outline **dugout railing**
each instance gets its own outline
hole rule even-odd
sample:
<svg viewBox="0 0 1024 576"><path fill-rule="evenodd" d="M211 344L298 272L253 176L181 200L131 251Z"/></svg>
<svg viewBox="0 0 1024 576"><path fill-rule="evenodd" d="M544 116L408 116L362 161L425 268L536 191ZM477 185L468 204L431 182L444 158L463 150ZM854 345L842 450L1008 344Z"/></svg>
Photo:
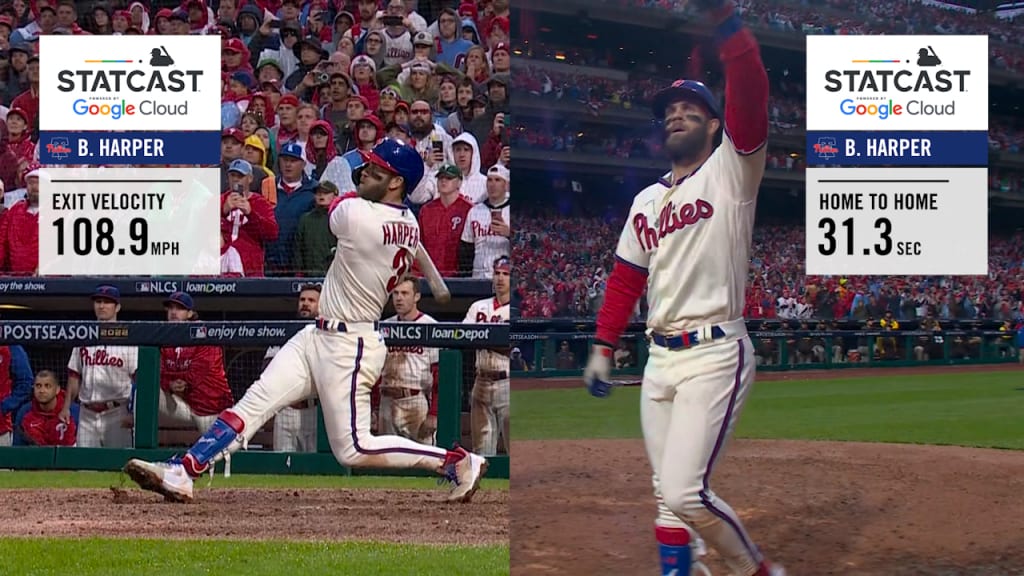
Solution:
<svg viewBox="0 0 1024 576"><path fill-rule="evenodd" d="M0 344L25 346L35 370L46 368L63 374L71 347L93 345L138 346L138 370L136 374L135 425L135 448L125 449L21 446L0 448L0 469L118 470L132 457L160 460L184 453L184 447L160 447L159 442L158 394L160 378L160 347L214 345L243 350L264 350L269 346L281 345L310 322L301 320L216 322L208 321L177 323L143 321L127 322L5 320L0 323ZM409 330L410 325L382 323L381 332L388 345L440 347L437 445L448 447L457 441L468 446L464 412L467 387L472 386L472 371L465 366L473 350L484 347L506 347L509 339L509 326L498 324L468 324L442 322L420 325L418 330ZM345 468L338 463L331 452L319 408L317 453L301 453L250 449L233 454L231 461L231 473L354 475L429 475L425 472ZM489 477L509 478L509 455L490 456ZM232 382L236 402L245 391ZM226 370L231 373L231 360L225 355Z"/></svg>
<svg viewBox="0 0 1024 576"><path fill-rule="evenodd" d="M887 367L977 365L1019 362L1021 353L1015 332L992 329L896 330L757 330L752 326L749 330L759 371L770 371ZM536 322L514 323L510 337L512 349L512 377L524 378L580 377L594 339L593 327L581 322L575 330L566 330L564 326L548 330L552 326ZM622 339L623 353L618 351L615 376L639 376L646 362L650 344L643 331L634 326Z"/></svg>

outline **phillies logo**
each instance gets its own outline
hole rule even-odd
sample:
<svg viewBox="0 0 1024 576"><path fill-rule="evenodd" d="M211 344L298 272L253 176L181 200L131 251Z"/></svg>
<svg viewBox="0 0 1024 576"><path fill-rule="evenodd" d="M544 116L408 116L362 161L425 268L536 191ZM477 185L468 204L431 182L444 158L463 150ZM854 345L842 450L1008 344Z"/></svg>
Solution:
<svg viewBox="0 0 1024 576"><path fill-rule="evenodd" d="M462 224L463 220L461 216L456 216L451 219L452 228L451 228L453 231L458 229L461 224Z"/></svg>
<svg viewBox="0 0 1024 576"><path fill-rule="evenodd" d="M484 225L477 221L473 221L471 224L472 230L474 236L495 236L499 235L495 232L492 232L489 225Z"/></svg>
<svg viewBox="0 0 1024 576"><path fill-rule="evenodd" d="M477 312L475 319L477 323L503 323L504 321L502 317L498 315L489 316L483 312Z"/></svg>
<svg viewBox="0 0 1024 576"><path fill-rule="evenodd" d="M635 235L645 251L651 251L659 245L659 241L668 235L695 224L702 220L711 218L714 213L713 205L701 198L692 203L684 203L677 211L674 203L670 202L662 209L657 221L657 230L651 227L645 214L637 214L633 220L633 227Z"/></svg>
<svg viewBox="0 0 1024 576"><path fill-rule="evenodd" d="M88 366L100 366L123 367L124 363L123 359L111 355L104 349L97 350L94 354L90 354L89 350L85 348L80 348L80 358L83 365Z"/></svg>

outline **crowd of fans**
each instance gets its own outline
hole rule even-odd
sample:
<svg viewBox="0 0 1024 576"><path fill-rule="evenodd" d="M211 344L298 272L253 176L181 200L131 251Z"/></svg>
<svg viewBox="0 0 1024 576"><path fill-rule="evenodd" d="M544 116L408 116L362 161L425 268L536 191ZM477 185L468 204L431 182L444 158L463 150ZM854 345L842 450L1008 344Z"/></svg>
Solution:
<svg viewBox="0 0 1024 576"><path fill-rule="evenodd" d="M229 276L322 276L331 258L334 239L323 220L333 197L354 190L353 173L364 163L360 152L370 150L385 137L398 137L414 145L423 158L426 176L406 201L420 218L424 244L443 273L453 277L491 268L484 260L509 251L509 221L492 226L491 214L507 208L509 189L509 154L510 15L508 0L421 2L414 0L223 0L185 0L176 8L159 8L147 2L82 3L71 0L40 0L31 4L19 0L0 9L0 178L5 196L0 220L0 272L5 275L37 275L39 143L39 36L64 34L217 35L222 39L222 86L221 213L222 275Z"/></svg>
<svg viewBox="0 0 1024 576"><path fill-rule="evenodd" d="M1006 70L1024 72L1024 42L1019 33L1019 22L1015 19L1000 18L991 13L948 9L922 3L916 0L900 1L856 0L740 0L738 4L746 22L753 27L762 27L803 34L886 34L986 34L993 40L990 44L990 56L993 63ZM685 14L695 8L679 0L604 0L621 6L646 8Z"/></svg>
<svg viewBox="0 0 1024 576"><path fill-rule="evenodd" d="M804 274L805 229L794 225L757 225L754 230L746 311L747 318L852 319L878 318L891 310L898 319L918 319L933 315L938 318L1014 320L1024 322L1024 233L991 238L989 249L990 274L986 277L815 277ZM600 307L607 276L614 264L614 252L622 227L622 217L565 218L535 215L517 216L519 224L512 244L518 259L516 291L524 318L593 317ZM643 316L639 306L635 317Z"/></svg>

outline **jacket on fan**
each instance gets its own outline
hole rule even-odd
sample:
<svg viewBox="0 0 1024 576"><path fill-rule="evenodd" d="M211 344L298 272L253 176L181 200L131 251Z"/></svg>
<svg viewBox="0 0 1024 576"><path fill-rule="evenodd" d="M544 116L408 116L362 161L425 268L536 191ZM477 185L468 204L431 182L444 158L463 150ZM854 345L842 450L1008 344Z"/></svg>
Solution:
<svg viewBox="0 0 1024 576"><path fill-rule="evenodd" d="M30 212L27 200L20 200L0 216L0 271L19 276L33 276L38 266L38 211Z"/></svg>

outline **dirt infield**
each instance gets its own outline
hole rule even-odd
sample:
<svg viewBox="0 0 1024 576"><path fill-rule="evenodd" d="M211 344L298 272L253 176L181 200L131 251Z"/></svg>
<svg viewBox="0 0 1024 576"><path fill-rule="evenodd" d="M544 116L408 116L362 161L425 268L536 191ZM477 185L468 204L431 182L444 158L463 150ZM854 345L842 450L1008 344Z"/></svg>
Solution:
<svg viewBox="0 0 1024 576"><path fill-rule="evenodd" d="M947 447L845 443L737 440L715 472L713 489L736 509L763 551L786 566L791 576L1024 575L1024 546L1020 545L1024 504L1024 453ZM594 441L527 442L513 443L512 574L525 576L658 574L656 545L653 539L654 507L647 461L641 440ZM729 574L711 553L709 565L715 575Z"/></svg>
<svg viewBox="0 0 1024 576"><path fill-rule="evenodd" d="M413 544L488 545L509 543L508 490L486 490L478 492L471 504L449 504L443 501L444 491L393 490L221 489L213 488L197 492L197 500L190 504L168 504L159 496L136 489L53 489L0 491L0 536L100 536L142 538L220 538L258 540L378 541Z"/></svg>
<svg viewBox="0 0 1024 576"><path fill-rule="evenodd" d="M1024 576L1024 546L1020 545L1024 524L1024 452L948 447L828 442L736 440L716 469L712 488L735 508L764 552L787 567L790 576L982 576ZM658 573L656 545L653 538L654 500L651 492L649 467L641 440L513 441L512 574L525 576L588 575L611 576ZM1017 365L977 366L758 373L758 380L860 377L1022 369ZM582 386L578 379L514 381L514 390ZM705 559L716 576L729 573L713 552Z"/></svg>

